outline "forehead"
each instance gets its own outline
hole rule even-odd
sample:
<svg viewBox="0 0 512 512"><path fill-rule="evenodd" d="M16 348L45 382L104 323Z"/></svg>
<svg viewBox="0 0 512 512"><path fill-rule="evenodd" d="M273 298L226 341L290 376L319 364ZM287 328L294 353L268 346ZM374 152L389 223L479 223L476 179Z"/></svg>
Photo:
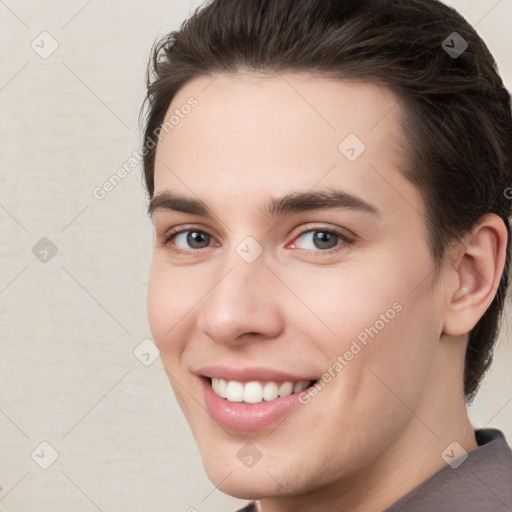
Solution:
<svg viewBox="0 0 512 512"><path fill-rule="evenodd" d="M235 74L203 77L185 85L174 98L165 117L166 122L174 115L173 128L163 135L158 145L155 162L155 193L170 189L198 196L206 201L229 200L247 205L247 201L262 201L265 197L285 194L293 190L310 190L316 187L342 187L350 192L365 193L369 200L386 208L396 209L399 200L414 203L421 209L421 198L415 187L404 178L400 169L406 162L404 148L407 144L401 126L402 111L399 100L389 89L372 83L345 81L295 73L269 76L253 73ZM194 108L183 108L192 98L195 103Z"/></svg>

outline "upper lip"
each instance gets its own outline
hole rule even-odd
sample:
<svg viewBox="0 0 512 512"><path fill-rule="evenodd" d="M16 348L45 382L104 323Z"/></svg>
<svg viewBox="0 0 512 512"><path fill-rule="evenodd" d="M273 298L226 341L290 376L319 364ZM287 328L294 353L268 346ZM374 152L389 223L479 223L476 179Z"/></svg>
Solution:
<svg viewBox="0 0 512 512"><path fill-rule="evenodd" d="M264 367L252 367L238 368L218 365L199 368L195 373L200 376L230 380L241 382L258 381L267 381L284 382L288 381L297 382L302 381L317 380L317 378L309 375L293 375L289 373Z"/></svg>

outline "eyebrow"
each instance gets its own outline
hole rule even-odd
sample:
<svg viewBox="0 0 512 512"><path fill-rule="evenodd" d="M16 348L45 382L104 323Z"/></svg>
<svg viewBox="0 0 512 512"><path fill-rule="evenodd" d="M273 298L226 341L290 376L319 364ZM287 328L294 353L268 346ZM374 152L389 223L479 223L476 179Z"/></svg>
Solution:
<svg viewBox="0 0 512 512"><path fill-rule="evenodd" d="M355 195L336 189L328 189L323 191L294 192L279 198L273 198L263 207L262 211L267 218L274 218L281 215L323 209L344 209L365 212L379 217L381 213L376 206ZM212 219L216 216L209 207L201 200L179 194L175 192L165 191L151 198L148 210L150 217L156 211L165 210L200 216Z"/></svg>

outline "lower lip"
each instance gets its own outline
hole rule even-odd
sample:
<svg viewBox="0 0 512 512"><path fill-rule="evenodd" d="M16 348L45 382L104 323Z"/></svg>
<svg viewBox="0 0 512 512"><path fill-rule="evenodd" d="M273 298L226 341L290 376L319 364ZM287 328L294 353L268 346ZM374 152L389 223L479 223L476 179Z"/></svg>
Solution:
<svg viewBox="0 0 512 512"><path fill-rule="evenodd" d="M215 394L208 379L201 377L206 408L216 422L217 421L223 427L240 431L252 431L262 429L272 425L281 420L291 413L293 409L300 405L299 399L299 392L285 397L280 397L274 400L268 402L264 401L256 404L250 404L243 402L231 402Z"/></svg>

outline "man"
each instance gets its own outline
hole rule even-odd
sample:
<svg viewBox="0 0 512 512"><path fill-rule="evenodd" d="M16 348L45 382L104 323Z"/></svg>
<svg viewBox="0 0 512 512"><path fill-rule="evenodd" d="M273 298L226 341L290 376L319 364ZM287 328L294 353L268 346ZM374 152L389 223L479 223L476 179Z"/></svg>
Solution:
<svg viewBox="0 0 512 512"><path fill-rule="evenodd" d="M436 0L215 0L199 10L178 30L155 45L148 83L144 170L156 235L148 296L149 321L170 381L198 444L208 476L220 490L252 502L243 510L268 512L381 511L512 511L512 453L500 431L472 427L466 409L490 363L508 283L510 195L512 179L512 123L509 97L485 44L461 16Z"/></svg>

